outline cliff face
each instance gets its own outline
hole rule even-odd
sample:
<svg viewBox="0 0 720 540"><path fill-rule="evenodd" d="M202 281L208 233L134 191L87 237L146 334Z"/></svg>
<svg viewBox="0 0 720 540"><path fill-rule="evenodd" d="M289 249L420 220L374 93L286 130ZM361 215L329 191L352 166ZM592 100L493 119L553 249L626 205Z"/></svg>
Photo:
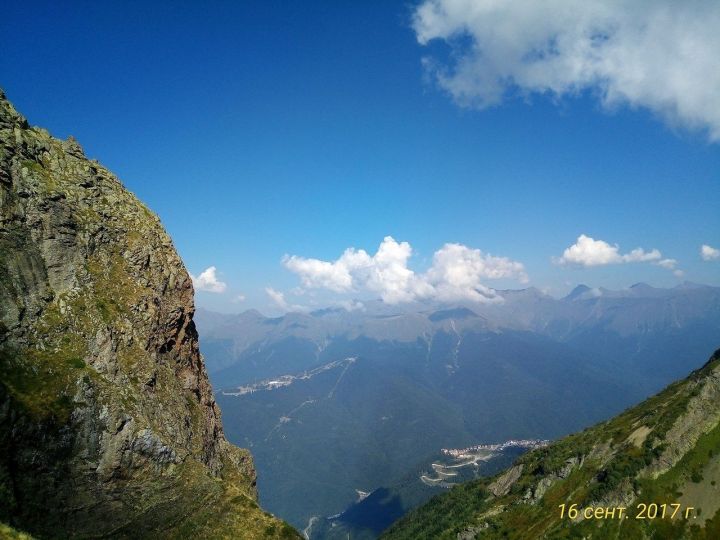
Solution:
<svg viewBox="0 0 720 540"><path fill-rule="evenodd" d="M85 157L75 140L59 141L40 128L31 128L0 92L0 520L38 536L203 536L244 538L295 535L293 530L260 510L256 502L254 471L250 454L227 443L198 347L191 280L159 220L107 170Z"/></svg>

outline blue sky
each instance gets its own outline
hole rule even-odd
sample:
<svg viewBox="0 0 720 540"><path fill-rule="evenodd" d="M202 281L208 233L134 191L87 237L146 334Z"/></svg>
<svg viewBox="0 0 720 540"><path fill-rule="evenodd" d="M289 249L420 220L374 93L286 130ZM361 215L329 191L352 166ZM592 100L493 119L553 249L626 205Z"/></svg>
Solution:
<svg viewBox="0 0 720 540"><path fill-rule="evenodd" d="M477 23L460 12L464 32L447 34L459 24L439 1L424 4L425 20L413 2L153 2L28 3L7 1L0 24L0 85L23 114L58 137L76 136L89 156L101 161L162 218L190 272L196 276L212 265L226 289L221 293L198 291L197 304L225 311L278 310L265 288L283 292L288 303L322 303L355 296L381 296L387 289L335 262L347 248L365 249L371 260L386 235L413 246L407 264L418 276L435 268L436 273L418 283L439 289L446 284L432 258L447 242L467 247L482 286L501 288L534 285L559 296L578 283L618 288L640 281L666 287L687 280L720 285L720 260L702 260L700 245L720 248L720 147L715 134L717 119L697 105L704 96L654 93L624 85L621 73L604 74L617 86L546 78L552 64L539 76L519 65L502 46L473 57L487 35L486 16ZM560 264L563 254L582 234L620 249L596 264ZM491 277L489 254L522 264L527 281L511 270ZM518 82L498 92L477 73L488 74L490 59L502 67L495 80L511 76ZM621 258L637 247L662 253L641 263ZM331 264L290 269L283 255ZM660 85L665 72L648 75L647 88L674 88L672 82ZM712 76L703 83L720 96ZM493 13L507 23L517 14ZM665 268L656 263L667 258L677 262ZM312 271L330 272L328 281ZM680 103L670 113L664 104ZM353 282L341 288L346 273Z"/></svg>

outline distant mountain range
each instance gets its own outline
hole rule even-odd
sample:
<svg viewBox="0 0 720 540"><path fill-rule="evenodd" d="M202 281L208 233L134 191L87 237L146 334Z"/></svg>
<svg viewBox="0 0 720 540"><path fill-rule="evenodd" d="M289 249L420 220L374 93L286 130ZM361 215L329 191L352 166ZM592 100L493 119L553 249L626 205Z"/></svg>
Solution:
<svg viewBox="0 0 720 540"><path fill-rule="evenodd" d="M389 540L428 538L450 540L568 538L603 539L613 538L720 539L720 351L717 351L705 366L639 405L610 420L524 455L505 471L493 477L469 482L455 488L408 515L389 529L383 537Z"/></svg>
<svg viewBox="0 0 720 540"><path fill-rule="evenodd" d="M619 291L579 286L564 298L556 299L536 289L499 291L502 302L479 304L412 303L393 306L379 302L366 302L363 310L328 309L268 319L255 310L232 316L198 310L196 317L203 351L230 441L251 448L258 467L261 503L302 530L312 517L338 515L357 500L357 493L395 485L442 448L457 448L516 439L554 439L620 412L695 368L720 343L720 288L687 283L669 290L641 284Z"/></svg>

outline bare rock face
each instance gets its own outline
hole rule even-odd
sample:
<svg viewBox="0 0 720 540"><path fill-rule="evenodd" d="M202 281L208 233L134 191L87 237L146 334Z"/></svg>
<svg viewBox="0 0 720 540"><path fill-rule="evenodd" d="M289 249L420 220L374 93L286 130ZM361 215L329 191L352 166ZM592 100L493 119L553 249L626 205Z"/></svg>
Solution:
<svg viewBox="0 0 720 540"><path fill-rule="evenodd" d="M493 483L488 486L488 490L496 497L501 497L507 494L520 477L523 470L523 465L521 464L512 467L506 472L497 478Z"/></svg>
<svg viewBox="0 0 720 540"><path fill-rule="evenodd" d="M0 521L40 537L220 537L239 538L295 536L295 531L257 508L254 470L250 454L229 444L224 437L219 414L198 347L191 280L158 218L101 165L86 158L76 140L55 140L43 129L31 128L0 92Z"/></svg>

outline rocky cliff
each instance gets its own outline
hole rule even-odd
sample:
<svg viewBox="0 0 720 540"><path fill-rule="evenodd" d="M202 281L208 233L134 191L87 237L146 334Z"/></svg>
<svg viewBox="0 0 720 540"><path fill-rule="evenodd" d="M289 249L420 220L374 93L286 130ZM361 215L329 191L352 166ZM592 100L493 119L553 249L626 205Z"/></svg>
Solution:
<svg viewBox="0 0 720 540"><path fill-rule="evenodd" d="M168 537L239 538L296 537L294 530L260 510L256 502L254 470L250 454L227 443L198 346L191 280L158 218L98 162L87 159L77 141L53 139L46 130L30 127L0 91L0 522L38 537Z"/></svg>

